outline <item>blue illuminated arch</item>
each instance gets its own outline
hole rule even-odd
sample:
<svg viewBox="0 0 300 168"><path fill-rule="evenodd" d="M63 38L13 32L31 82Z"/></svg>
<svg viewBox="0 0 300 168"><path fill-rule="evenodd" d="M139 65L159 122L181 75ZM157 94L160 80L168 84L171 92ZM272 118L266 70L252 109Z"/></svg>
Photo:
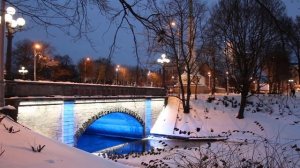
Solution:
<svg viewBox="0 0 300 168"><path fill-rule="evenodd" d="M126 108L120 107L114 107L112 108L111 108L101 111L90 118L87 121L83 123L81 127L75 132L74 137L75 142L77 142L78 138L82 135L91 124L100 118L106 115L113 113L124 113L129 115L133 117L140 123L143 128L145 127L145 123L144 121L137 112L131 110Z"/></svg>

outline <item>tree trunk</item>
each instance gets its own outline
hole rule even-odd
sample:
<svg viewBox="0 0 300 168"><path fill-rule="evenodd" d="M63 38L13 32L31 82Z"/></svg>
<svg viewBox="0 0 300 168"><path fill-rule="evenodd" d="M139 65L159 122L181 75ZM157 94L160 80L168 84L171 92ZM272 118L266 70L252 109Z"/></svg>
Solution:
<svg viewBox="0 0 300 168"><path fill-rule="evenodd" d="M195 84L195 94L194 92L195 96L195 100L197 100L197 96L198 84L198 80Z"/></svg>
<svg viewBox="0 0 300 168"><path fill-rule="evenodd" d="M300 62L298 60L298 84L300 84Z"/></svg>
<svg viewBox="0 0 300 168"><path fill-rule="evenodd" d="M247 94L243 94L242 92L241 96L241 100L240 107L238 114L236 118L241 119L245 118L244 117L244 112L246 104Z"/></svg>
<svg viewBox="0 0 300 168"><path fill-rule="evenodd" d="M246 106L248 91L249 93L249 85L244 83L243 87L242 88L241 97L240 108L238 114L236 118L241 119L245 118L244 117L244 111Z"/></svg>
<svg viewBox="0 0 300 168"><path fill-rule="evenodd" d="M299 50L297 55L298 61L298 69L297 67L298 71L298 84L300 84L300 52Z"/></svg>
<svg viewBox="0 0 300 168"><path fill-rule="evenodd" d="M189 101L186 101L184 108L184 113L189 113L190 108L189 105Z"/></svg>
<svg viewBox="0 0 300 168"><path fill-rule="evenodd" d="M260 85L260 80L262 77L262 70L260 70L259 73L258 78L256 84L256 89L255 93L258 93L259 94L261 90Z"/></svg>
<svg viewBox="0 0 300 168"><path fill-rule="evenodd" d="M184 109L184 113L189 113L190 111L190 100L191 94L190 87L191 86L187 87L187 94L186 101Z"/></svg>
<svg viewBox="0 0 300 168"><path fill-rule="evenodd" d="M188 82L187 87L187 93L186 100L184 108L184 113L189 113L190 111L190 102L191 92L190 85L191 87L190 82Z"/></svg>
<svg viewBox="0 0 300 168"><path fill-rule="evenodd" d="M212 83L211 94L214 95L215 95L216 89L216 64L215 55L215 51L213 51L212 56L213 69L212 73L212 77L213 81L212 79L213 82Z"/></svg>
<svg viewBox="0 0 300 168"><path fill-rule="evenodd" d="M186 71L188 72L187 75L188 73L187 80L187 85L186 89L187 87L186 95L187 93L186 98L186 100L184 108L184 113L189 113L190 111L190 103L191 91L191 87L190 89L191 85L191 81L190 76L191 72L188 70Z"/></svg>

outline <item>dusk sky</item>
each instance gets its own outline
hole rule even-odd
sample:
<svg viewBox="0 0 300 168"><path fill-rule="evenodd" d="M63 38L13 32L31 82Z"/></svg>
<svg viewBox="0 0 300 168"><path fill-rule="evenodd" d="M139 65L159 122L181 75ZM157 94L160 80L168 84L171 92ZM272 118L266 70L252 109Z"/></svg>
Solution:
<svg viewBox="0 0 300 168"><path fill-rule="evenodd" d="M88 34L89 37L93 43L94 49L91 45L85 38L74 40L73 38L54 28L50 29L50 33L48 35L43 27L37 26L31 23L29 19L25 17L26 21L25 29L21 32L17 32L14 37L14 43L20 40L27 39L34 41L42 41L50 43L56 49L55 53L62 55L68 54L73 60L76 64L81 58L85 57L89 57L93 59L96 59L100 57L107 57L109 53L109 49L112 43L112 41L116 27L115 25L109 27L109 21L98 13L97 9L93 9L96 11L93 11L95 17L92 18L95 31ZM117 45L118 47L115 52L113 56L113 62L117 64L136 65L136 61L133 48L133 41L131 36L129 30L122 29L119 33ZM284 0L287 6L287 12L289 16L293 16L300 15L300 0ZM139 39L138 44L140 46L139 51L142 57L147 55L146 50L147 42ZM140 39L142 39L141 33L142 29L140 25L136 25L140 27L139 28ZM217 1L213 0L212 1L208 1L210 5ZM161 55L157 55L158 58Z"/></svg>

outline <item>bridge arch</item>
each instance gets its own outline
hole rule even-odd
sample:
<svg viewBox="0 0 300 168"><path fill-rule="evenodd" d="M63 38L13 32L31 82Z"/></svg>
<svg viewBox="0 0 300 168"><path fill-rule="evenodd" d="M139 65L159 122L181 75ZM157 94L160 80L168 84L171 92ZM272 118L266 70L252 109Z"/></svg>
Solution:
<svg viewBox="0 0 300 168"><path fill-rule="evenodd" d="M129 109L122 107L113 107L105 109L104 109L92 116L79 127L76 131L74 135L74 139L75 145L79 138L86 130L90 125L100 118L106 115L113 113L124 113L129 115L133 117L140 123L143 128L145 128L145 122L141 116L140 117L139 113Z"/></svg>

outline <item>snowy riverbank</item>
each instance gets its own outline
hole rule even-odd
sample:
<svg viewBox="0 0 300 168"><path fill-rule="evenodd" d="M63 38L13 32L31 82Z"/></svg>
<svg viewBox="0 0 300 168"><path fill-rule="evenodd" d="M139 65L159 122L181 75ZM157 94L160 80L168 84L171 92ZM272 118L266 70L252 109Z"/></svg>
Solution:
<svg viewBox="0 0 300 168"><path fill-rule="evenodd" d="M90 167L145 167L153 165L176 167L188 164L205 167L216 166L224 167L231 165L230 167L250 165L257 167L261 165L277 167L281 166L286 167L295 167L299 166L300 138L300 97L292 98L286 96L272 95L262 95L250 97L245 113L245 119L238 119L235 117L239 108L239 95L218 95L210 102L207 101L209 95L198 95L198 100L191 100L191 110L189 114L184 114L177 98L173 97L169 98L169 103L162 112L151 132L155 134L163 134L180 137L198 137L202 138L223 137L227 138L226 142L202 143L197 147L190 146L190 147L181 146L175 147L170 147L165 139L158 141L157 148L142 154L132 154L106 159L76 149L41 136L3 116L0 123L0 167L8 167L23 168L27 167L36 168L41 167L45 168L50 167ZM270 165L270 159L266 165L266 156L271 156L280 159ZM33 152L32 147L38 150L40 145L45 147L39 152Z"/></svg>

